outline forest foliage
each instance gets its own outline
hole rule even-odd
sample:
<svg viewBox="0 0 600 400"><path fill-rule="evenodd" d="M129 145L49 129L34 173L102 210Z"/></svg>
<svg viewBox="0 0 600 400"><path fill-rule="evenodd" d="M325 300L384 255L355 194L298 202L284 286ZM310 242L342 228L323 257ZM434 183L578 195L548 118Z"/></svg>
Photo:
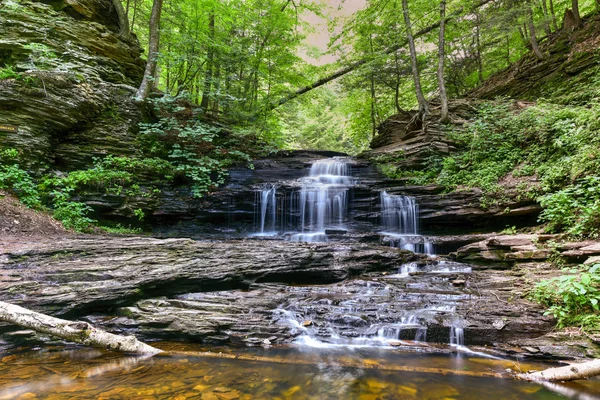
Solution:
<svg viewBox="0 0 600 400"><path fill-rule="evenodd" d="M398 110L414 108L417 104L408 47L398 45L406 42L407 26L403 17L401 0L367 0L363 8L349 17L337 17L325 1L311 0L252 1L170 0L164 2L160 30L160 43L154 84L165 93L174 96L185 94L192 102L204 108L206 113L233 124L257 131L263 139L279 147L303 146L318 149L332 149L331 144L337 143L336 149L355 153L366 149L379 124ZM503 0L445 0L447 19L444 52L446 64L444 75L449 97L458 97L498 71L503 70L532 49L532 37L537 46L560 28L565 11L574 4L571 0L537 0L525 1ZM439 29L431 29L416 38L416 51L421 84L426 98L435 97L438 92L437 71ZM330 65L316 66L302 58L301 53L315 54L316 50L307 47L305 38L313 29L305 16L315 14L329 20L331 41L326 52L338 60ZM123 4L131 29L147 49L148 27L153 0L123 0ZM439 1L412 0L407 2L412 32L420 32L440 23ZM298 99L267 112L272 105L296 90L336 71L358 63L362 65L337 81L308 92ZM594 0L578 0L580 15L590 14L598 7ZM319 134L301 135L297 128L308 124L315 127ZM331 120L327 110L333 110L340 119L337 130L329 129Z"/></svg>

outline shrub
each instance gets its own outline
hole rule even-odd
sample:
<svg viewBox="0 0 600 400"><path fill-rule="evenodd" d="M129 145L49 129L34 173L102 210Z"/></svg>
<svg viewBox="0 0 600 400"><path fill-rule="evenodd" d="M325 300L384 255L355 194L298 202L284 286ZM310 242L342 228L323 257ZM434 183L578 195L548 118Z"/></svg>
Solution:
<svg viewBox="0 0 600 400"><path fill-rule="evenodd" d="M577 183L559 191L540 197L540 203L544 209L540 216L540 220L548 222L548 230L555 231L565 230L569 233L576 235L587 235L598 236L600 233L600 176L589 176L580 179Z"/></svg>
<svg viewBox="0 0 600 400"><path fill-rule="evenodd" d="M581 266L575 269L565 270L567 274L541 282L536 285L532 295L533 299L548 308L545 314L554 316L557 320L559 327L570 326L579 326L583 328L598 328L600 324L600 263L592 266Z"/></svg>

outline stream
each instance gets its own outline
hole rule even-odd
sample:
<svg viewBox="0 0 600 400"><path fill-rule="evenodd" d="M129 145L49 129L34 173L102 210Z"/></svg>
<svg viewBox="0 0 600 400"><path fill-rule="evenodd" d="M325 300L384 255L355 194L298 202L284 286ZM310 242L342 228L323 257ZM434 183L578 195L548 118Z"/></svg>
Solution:
<svg viewBox="0 0 600 400"><path fill-rule="evenodd" d="M86 320L107 330L134 335L172 353L151 358L133 357L53 343L6 347L0 355L0 399L271 399L479 399L493 396L499 399L600 399L600 379L566 384L546 384L523 382L510 378L510 373L547 368L554 364L520 356L509 345L499 348L495 343L529 337L547 329L538 316L505 301L500 311L489 291L505 284L505 275L448 259L438 237L421 234L419 205L414 197L382 190L365 195L360 176L353 176L353 159L342 157L314 161L302 177L285 182L261 182L246 197L254 196L251 228L244 238L199 240L134 238L78 239L59 245L65 256L48 249L49 258L41 251L5 267L6 276L27 266L42 284L46 299L35 305L79 314L92 309ZM108 314L99 313L106 303L106 288L121 303ZM70 281L67 299L54 282ZM131 276L139 267L144 268L143 276ZM144 299L135 298L144 286ZM17 285L10 290L20 293Z"/></svg>
<svg viewBox="0 0 600 400"><path fill-rule="evenodd" d="M368 348L315 350L302 347L242 350L245 355L269 358L274 361L245 361L194 356L193 352L203 348L171 343L158 343L158 347L189 351L190 355L164 356L143 359L81 348L33 350L3 357L0 366L0 399L90 399L286 399L479 399L486 398L507 399L600 399L600 381L596 379L582 382L562 384L534 383L475 375L496 372L501 373L506 369L539 369L548 366L541 363L492 359L460 354L395 351ZM450 369L465 372L472 375L460 375L386 370L395 366L407 366L417 369ZM211 351L241 353L238 349L211 347ZM360 368L347 367L347 364L364 365Z"/></svg>

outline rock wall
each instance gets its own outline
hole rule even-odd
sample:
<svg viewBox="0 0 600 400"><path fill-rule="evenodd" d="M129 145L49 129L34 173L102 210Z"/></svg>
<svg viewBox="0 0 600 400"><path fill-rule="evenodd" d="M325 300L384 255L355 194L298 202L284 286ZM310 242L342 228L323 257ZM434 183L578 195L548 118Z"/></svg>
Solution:
<svg viewBox="0 0 600 400"><path fill-rule="evenodd" d="M29 168L36 169L46 167L69 170L88 166L93 157L110 154L127 155L136 153L132 135L143 115L131 98L142 78L144 66L139 43L134 36L118 37L118 18L110 0L63 0L48 2L24 1L5 3L0 10L0 67L13 69L17 76L0 80L0 123L18 125L18 133L0 132L1 147L13 147L21 150Z"/></svg>
<svg viewBox="0 0 600 400"><path fill-rule="evenodd" d="M426 161L433 154L448 154L456 150L455 144L445 133L451 130L460 130L465 122L476 112L472 102L458 99L449 101L449 111L452 116L452 123L447 126L440 123L440 102L436 100L430 103L431 114L423 123L416 118L416 112L402 112L387 118L377 129L377 134L370 143L371 150L362 155L367 158L394 155L398 166L406 169L419 170L426 166Z"/></svg>

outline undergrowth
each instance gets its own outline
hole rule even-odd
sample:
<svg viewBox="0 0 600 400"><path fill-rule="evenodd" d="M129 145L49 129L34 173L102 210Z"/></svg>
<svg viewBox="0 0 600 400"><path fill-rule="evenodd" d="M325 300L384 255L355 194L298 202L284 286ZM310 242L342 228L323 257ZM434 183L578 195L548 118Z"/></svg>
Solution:
<svg viewBox="0 0 600 400"><path fill-rule="evenodd" d="M244 163L249 165L251 157L244 149L255 148L256 144L249 144L254 138L235 134L223 127L202 121L189 114L189 108L179 106L177 98L165 97L153 101L157 119L141 124L138 138L141 153L136 157L119 157L110 155L104 158L96 158L89 169L72 171L64 174L35 174L23 168L20 159L22 155L15 149L5 149L0 152L0 188L12 191L26 206L37 209L47 209L68 229L79 231L91 231L99 222L92 218L93 210L83 199L84 194L109 195L138 198L147 198L149 204L161 197L163 185L182 185L189 188L191 197L202 197L224 182L228 168L235 164ZM126 217L141 224L149 210L125 208ZM139 226L103 226L107 232L122 233L139 233Z"/></svg>
<svg viewBox="0 0 600 400"><path fill-rule="evenodd" d="M540 101L535 105L523 109L507 98L494 101L483 101L479 103L477 116L461 130L446 132L460 150L449 157L434 153L425 158L425 165L417 170L402 170L400 160L385 158L375 160L390 178L407 178L411 184L437 184L449 191L459 190L463 187L483 189L482 207L500 203L509 195L538 200L544 209L539 221L547 223L546 227L549 232L563 231L573 235L597 237L600 232L600 103L589 103L585 105L554 104ZM509 194L501 180L506 177L522 182Z"/></svg>
<svg viewBox="0 0 600 400"><path fill-rule="evenodd" d="M577 326L585 330L600 330L600 263L592 266L583 265L576 268L564 269L566 274L537 283L531 296L534 300L548 308L544 315L553 315L557 320L558 327Z"/></svg>

